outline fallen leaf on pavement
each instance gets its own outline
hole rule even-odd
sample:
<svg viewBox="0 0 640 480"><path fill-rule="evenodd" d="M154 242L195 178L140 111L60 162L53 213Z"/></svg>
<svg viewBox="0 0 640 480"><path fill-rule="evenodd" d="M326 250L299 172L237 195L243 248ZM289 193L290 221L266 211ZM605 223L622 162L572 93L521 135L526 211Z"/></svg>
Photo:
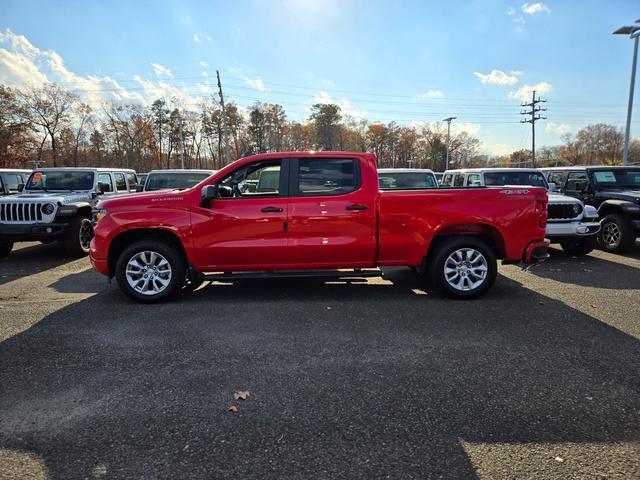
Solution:
<svg viewBox="0 0 640 480"><path fill-rule="evenodd" d="M236 391L234 394L234 399L237 400L246 400L249 396L250 398L250 392L248 391Z"/></svg>
<svg viewBox="0 0 640 480"><path fill-rule="evenodd" d="M561 463L564 462L564 459L561 457L558 456L556 457L555 458L556 461Z"/></svg>
<svg viewBox="0 0 640 480"><path fill-rule="evenodd" d="M237 406L233 405L231 405L228 410L230 412L234 413L238 413L238 409Z"/></svg>

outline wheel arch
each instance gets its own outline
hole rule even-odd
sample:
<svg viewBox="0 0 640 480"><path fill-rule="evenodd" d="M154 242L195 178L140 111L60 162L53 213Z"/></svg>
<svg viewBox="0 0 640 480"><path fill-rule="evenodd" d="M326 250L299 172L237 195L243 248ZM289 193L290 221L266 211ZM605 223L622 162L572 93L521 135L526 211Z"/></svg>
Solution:
<svg viewBox="0 0 640 480"><path fill-rule="evenodd" d="M422 262L421 267L422 272L426 271L426 267L440 245L445 241L451 238L462 236L470 236L484 240L492 251L497 259L504 258L505 252L505 243L504 238L500 231L495 227L485 223L478 222L476 223L465 223L449 225L438 230L431 241Z"/></svg>
<svg viewBox="0 0 640 480"><path fill-rule="evenodd" d="M624 200L611 199L603 202L598 208L598 214L600 218L602 218L607 215L617 213L624 214L624 213L622 208L624 204L630 204L632 203Z"/></svg>
<svg viewBox="0 0 640 480"><path fill-rule="evenodd" d="M184 259L187 265L190 263L182 242L176 233L170 230L162 228L137 228L124 231L113 238L109 245L108 254L109 277L113 277L115 273L115 268L117 260L126 247L135 242L145 240L154 240L161 241L175 247Z"/></svg>

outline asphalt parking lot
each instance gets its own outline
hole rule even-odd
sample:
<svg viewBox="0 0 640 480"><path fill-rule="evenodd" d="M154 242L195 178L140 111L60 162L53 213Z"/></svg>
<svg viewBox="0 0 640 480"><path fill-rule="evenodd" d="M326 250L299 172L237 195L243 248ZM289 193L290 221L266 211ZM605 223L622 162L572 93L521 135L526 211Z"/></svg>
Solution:
<svg viewBox="0 0 640 480"><path fill-rule="evenodd" d="M24 244L0 264L0 478L209 478L640 478L640 242L630 254L617 256L596 252L585 258L570 258L555 250L550 261L528 273L513 266L502 267L494 288L479 301L452 301L433 295L409 269L386 270L384 277L363 281L277 280L207 285L173 303L148 306L134 304L90 268L88 259L69 261L57 245ZM236 390L249 390L250 398L234 401Z"/></svg>

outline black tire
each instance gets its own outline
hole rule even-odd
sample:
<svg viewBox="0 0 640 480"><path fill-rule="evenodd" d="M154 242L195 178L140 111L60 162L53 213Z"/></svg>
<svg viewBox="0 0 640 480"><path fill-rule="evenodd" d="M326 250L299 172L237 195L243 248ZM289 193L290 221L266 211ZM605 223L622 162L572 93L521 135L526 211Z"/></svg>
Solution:
<svg viewBox="0 0 640 480"><path fill-rule="evenodd" d="M91 220L86 217L78 216L71 219L62 239L64 247L68 255L75 258L86 256L89 252L89 243L93 235Z"/></svg>
<svg viewBox="0 0 640 480"><path fill-rule="evenodd" d="M0 242L0 258L4 258L8 257L13 247L13 242Z"/></svg>
<svg viewBox="0 0 640 480"><path fill-rule="evenodd" d="M128 247L121 253L116 262L115 275L119 287L126 295L135 300L142 303L152 303L164 301L174 296L181 291L185 284L186 272L186 262L181 252L174 246L158 240L149 239L140 241L133 244ZM156 293L143 293L130 285L127 276L127 266L131 260L143 252L153 252L158 254L166 260L170 268L170 275L168 284L160 291ZM142 277L139 281L144 283L146 281Z"/></svg>
<svg viewBox="0 0 640 480"><path fill-rule="evenodd" d="M603 250L612 253L624 253L634 245L635 241L636 235L631 222L628 217L621 214L616 213L607 215L601 220L601 229L598 235L598 246Z"/></svg>
<svg viewBox="0 0 640 480"><path fill-rule="evenodd" d="M430 256L427 265L427 272L431 285L450 297L458 299L468 299L477 297L485 293L493 284L497 275L497 264L494 252L486 242L476 237L470 236L461 236L448 239L442 242ZM466 252L470 251L479 253L482 258L471 263L477 268L462 270L458 273L449 273L449 280L445 271L445 265L451 255L455 256L456 251L463 251L462 263L467 262ZM462 287L456 288L450 283L454 278L458 281L462 277ZM479 266L487 267L482 277L477 274ZM473 282L481 282L474 286L468 284Z"/></svg>
<svg viewBox="0 0 640 480"><path fill-rule="evenodd" d="M574 256L583 256L587 255L594 250L597 244L597 235L591 235L591 236L569 240L561 241L560 244L566 254Z"/></svg>

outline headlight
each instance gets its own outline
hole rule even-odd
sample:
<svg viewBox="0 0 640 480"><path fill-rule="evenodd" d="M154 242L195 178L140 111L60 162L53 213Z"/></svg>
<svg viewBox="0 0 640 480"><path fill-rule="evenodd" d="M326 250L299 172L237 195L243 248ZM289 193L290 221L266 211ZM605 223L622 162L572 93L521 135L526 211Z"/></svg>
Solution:
<svg viewBox="0 0 640 480"><path fill-rule="evenodd" d="M49 203L46 203L41 206L41 212L46 215L50 215L54 213L55 209L55 207L53 204Z"/></svg>
<svg viewBox="0 0 640 480"><path fill-rule="evenodd" d="M585 205L584 210L584 214L585 218L594 219L598 217L597 209L594 207L590 205Z"/></svg>
<svg viewBox="0 0 640 480"><path fill-rule="evenodd" d="M579 216L583 209L581 204L574 204L572 208L573 208L574 217L575 216Z"/></svg>
<svg viewBox="0 0 640 480"><path fill-rule="evenodd" d="M107 209L103 208L96 210L94 210L93 215L94 222L98 222L102 220L107 214L108 213Z"/></svg>

